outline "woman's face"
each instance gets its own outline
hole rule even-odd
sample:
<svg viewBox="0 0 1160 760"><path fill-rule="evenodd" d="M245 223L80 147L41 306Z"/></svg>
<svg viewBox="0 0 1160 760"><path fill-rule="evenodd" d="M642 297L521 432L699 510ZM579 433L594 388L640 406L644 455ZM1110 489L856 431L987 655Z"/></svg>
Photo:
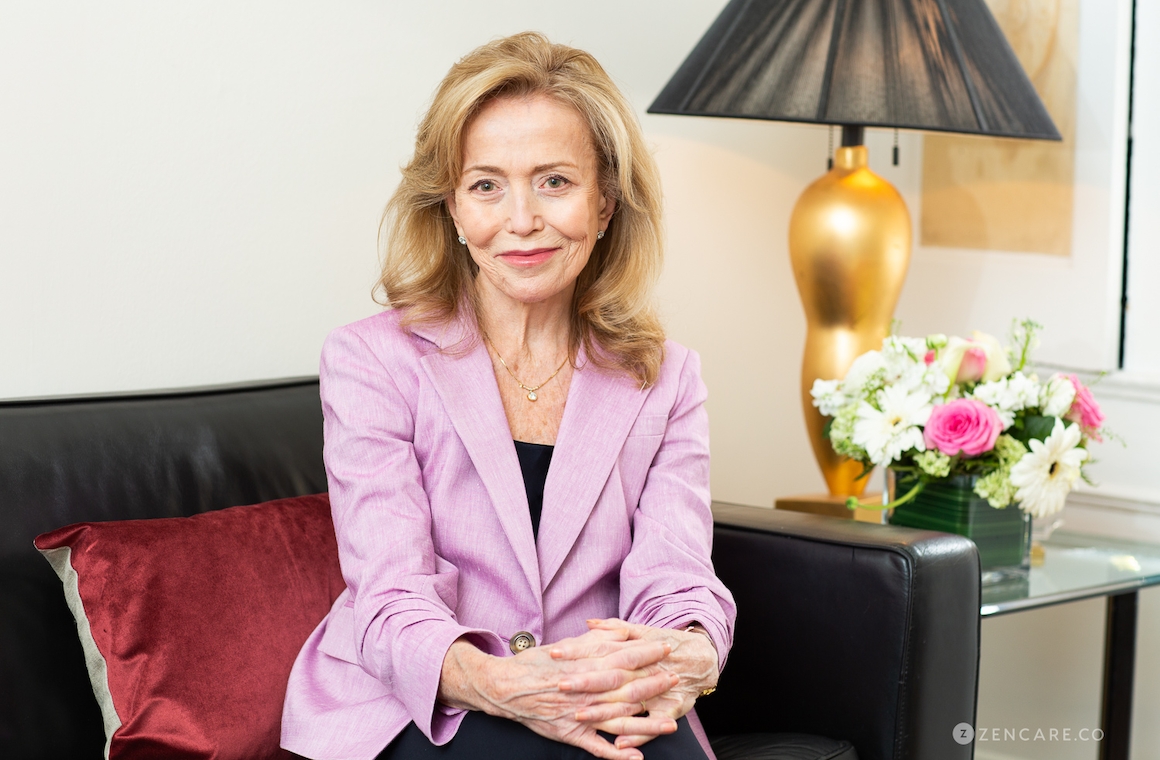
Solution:
<svg viewBox="0 0 1160 760"><path fill-rule="evenodd" d="M602 195L598 186L597 158L586 123L576 111L545 96L491 100L470 123L463 137L463 174L453 194L446 201L457 228L481 273L476 281L484 296L501 296L525 304L570 300L575 280L586 264L598 233L606 228L616 204Z"/></svg>

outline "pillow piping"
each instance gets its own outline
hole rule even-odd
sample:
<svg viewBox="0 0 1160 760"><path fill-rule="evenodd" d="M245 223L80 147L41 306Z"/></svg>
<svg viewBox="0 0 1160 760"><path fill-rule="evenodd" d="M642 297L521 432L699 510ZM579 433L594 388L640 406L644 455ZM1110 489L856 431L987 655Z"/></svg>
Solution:
<svg viewBox="0 0 1160 760"><path fill-rule="evenodd" d="M112 736L123 725L116 712L108 682L108 672L106 660L99 650L92 634L79 589L79 577L71 562L71 546L40 550L61 580L66 602L76 622L80 642L84 653L86 665L93 691L101 711L105 733L104 758L109 760Z"/></svg>

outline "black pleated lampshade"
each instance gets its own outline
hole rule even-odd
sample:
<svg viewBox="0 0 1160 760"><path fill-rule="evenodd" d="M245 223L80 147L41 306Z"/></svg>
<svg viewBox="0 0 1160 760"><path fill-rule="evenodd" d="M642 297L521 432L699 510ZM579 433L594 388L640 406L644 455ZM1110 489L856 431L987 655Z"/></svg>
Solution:
<svg viewBox="0 0 1160 760"><path fill-rule="evenodd" d="M859 126L900 128L1056 140L1061 137L1011 48L983 0L731 0L648 110L652 113L749 118Z"/></svg>

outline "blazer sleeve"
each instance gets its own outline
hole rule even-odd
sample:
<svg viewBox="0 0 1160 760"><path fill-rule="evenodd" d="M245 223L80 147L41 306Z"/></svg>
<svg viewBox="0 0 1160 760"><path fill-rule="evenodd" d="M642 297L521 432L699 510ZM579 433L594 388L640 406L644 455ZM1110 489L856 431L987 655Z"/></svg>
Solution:
<svg viewBox="0 0 1160 760"><path fill-rule="evenodd" d="M323 348L320 372L321 397L324 415L324 455L342 572L353 600L354 646L360 667L380 681L403 703L416 725L435 744L445 744L455 733L464 713L436 703L443 659L452 642L465 635L485 653L503 655L504 642L492 632L468 628L456 623L458 569L435 552L432 537L431 512L414 446L414 419L409 404L385 365L352 328L342 328L330 334Z"/></svg>
<svg viewBox="0 0 1160 760"><path fill-rule="evenodd" d="M633 516L633 544L621 568L621 594L620 611L622 619L655 627L682 628L695 621L703 625L716 647L722 669L732 643L736 609L732 595L716 576L711 559L713 527L709 481L708 417L704 405L708 393L700 376L700 357L690 349L681 367L677 393L660 446L652 462L636 509Z"/></svg>

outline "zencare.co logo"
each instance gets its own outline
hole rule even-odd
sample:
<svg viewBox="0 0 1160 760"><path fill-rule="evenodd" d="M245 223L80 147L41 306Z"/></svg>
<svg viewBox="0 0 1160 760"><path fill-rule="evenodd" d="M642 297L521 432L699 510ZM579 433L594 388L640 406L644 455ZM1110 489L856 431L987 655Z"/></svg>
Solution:
<svg viewBox="0 0 1160 760"><path fill-rule="evenodd" d="M1053 727L1045 728L1022 727L984 728L976 729L966 722L956 725L952 731L953 738L959 745L966 745L974 741L979 742L1077 742L1102 741L1104 734L1100 728L1082 728L1078 729Z"/></svg>

